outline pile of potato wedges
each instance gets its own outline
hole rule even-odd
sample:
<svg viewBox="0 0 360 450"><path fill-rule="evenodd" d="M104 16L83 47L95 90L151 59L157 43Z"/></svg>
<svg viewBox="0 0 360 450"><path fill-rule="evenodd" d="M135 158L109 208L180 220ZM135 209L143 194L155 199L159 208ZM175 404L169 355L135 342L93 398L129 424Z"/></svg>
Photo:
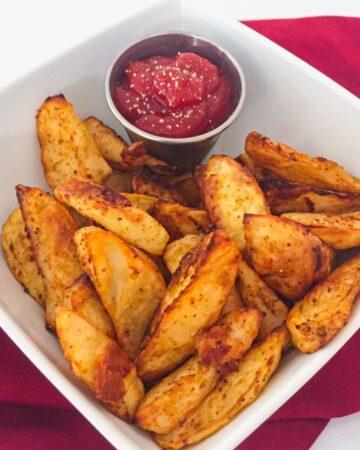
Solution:
<svg viewBox="0 0 360 450"><path fill-rule="evenodd" d="M2 228L2 246L9 267L14 276L44 309L46 327L54 332L74 373L110 411L121 419L150 431L159 445L167 449L178 449L201 440L225 425L245 407L256 400L277 368L284 350L292 345L302 352L311 353L320 349L345 325L360 289L360 256L355 256L339 266L336 262L337 253L360 245L360 180L350 175L339 165L322 157L312 157L254 132L247 136L243 153L235 159L225 155L212 155L208 162L185 174L173 174L165 162L151 156L141 141L129 145L111 129L94 116L81 120L62 94L45 99L37 114L36 125L41 161L51 193L24 185L15 186L19 204Z"/></svg>

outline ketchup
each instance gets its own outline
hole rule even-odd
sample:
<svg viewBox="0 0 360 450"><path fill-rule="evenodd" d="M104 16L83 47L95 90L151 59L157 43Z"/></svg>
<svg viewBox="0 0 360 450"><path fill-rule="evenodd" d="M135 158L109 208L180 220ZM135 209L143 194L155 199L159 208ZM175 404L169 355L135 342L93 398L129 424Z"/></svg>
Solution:
<svg viewBox="0 0 360 450"><path fill-rule="evenodd" d="M171 138L185 138L205 133L217 127L227 120L233 111L232 100L232 87L228 78L209 60L194 53L179 53L171 57L157 56L131 62L125 71L125 76L114 86L114 101L121 114L130 122L143 131L156 135Z"/></svg>

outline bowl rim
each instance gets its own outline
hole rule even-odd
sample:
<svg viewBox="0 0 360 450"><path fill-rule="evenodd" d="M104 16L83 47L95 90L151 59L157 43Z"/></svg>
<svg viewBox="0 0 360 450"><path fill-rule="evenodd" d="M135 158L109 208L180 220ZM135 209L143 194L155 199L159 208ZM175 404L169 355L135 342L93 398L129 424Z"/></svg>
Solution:
<svg viewBox="0 0 360 450"><path fill-rule="evenodd" d="M122 48L111 61L106 71L105 80L105 94L107 103L113 114L117 119L126 129L146 140L164 144L179 145L197 143L210 139L220 134L232 124L238 116L243 106L246 95L246 85L244 73L236 58L227 50L215 42L198 34L189 32L169 31L163 33L147 35L137 41L133 42L125 48ZM133 46L144 41L152 38L165 36L174 34L181 35L197 38L216 47L223 52L233 65L239 74L241 86L241 91L239 100L237 106L227 120L209 132L194 136L185 138L169 138L152 134L144 131L129 122L119 111L113 101L110 89L110 79L113 68L120 57Z"/></svg>

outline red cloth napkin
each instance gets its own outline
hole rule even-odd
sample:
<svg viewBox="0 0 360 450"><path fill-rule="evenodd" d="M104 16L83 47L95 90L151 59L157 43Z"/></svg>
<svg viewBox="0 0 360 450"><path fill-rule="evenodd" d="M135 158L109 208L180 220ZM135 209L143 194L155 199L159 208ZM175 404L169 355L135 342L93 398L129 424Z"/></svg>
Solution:
<svg viewBox="0 0 360 450"><path fill-rule="evenodd" d="M32 364L1 331L0 334L0 450L80 450L107 450L113 448L62 396L36 369ZM307 450L323 429L330 418L347 415L360 410L360 385L357 380L360 369L360 332L347 343L330 362L264 424L239 446L236 450ZM360 96L360 19L333 17L312 18L284 20L252 21L246 24L313 65L355 94Z"/></svg>

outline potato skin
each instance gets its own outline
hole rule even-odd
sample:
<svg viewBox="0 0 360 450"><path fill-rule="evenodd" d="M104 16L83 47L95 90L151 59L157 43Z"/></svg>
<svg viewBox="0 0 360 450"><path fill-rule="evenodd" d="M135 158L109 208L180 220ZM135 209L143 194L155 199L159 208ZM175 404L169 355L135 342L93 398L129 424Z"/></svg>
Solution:
<svg viewBox="0 0 360 450"><path fill-rule="evenodd" d="M137 376L136 369L126 354L115 341L95 328L83 318L63 306L59 306L56 310L56 329L65 357L70 363L75 375L84 382L100 401L114 414L125 421L131 423L138 405L144 394L144 389L142 383Z"/></svg>
<svg viewBox="0 0 360 450"><path fill-rule="evenodd" d="M302 224L308 228L323 241L336 250L342 250L359 246L360 244L360 211L343 214L334 214L298 213L292 213L284 214L280 216Z"/></svg>
<svg viewBox="0 0 360 450"><path fill-rule="evenodd" d="M125 197L111 190L77 177L75 177L56 188L54 194L58 200L75 209L81 214L93 220L131 244L152 254L161 255L168 241L168 234L164 228L152 217L144 211L133 204Z"/></svg>
<svg viewBox="0 0 360 450"><path fill-rule="evenodd" d="M334 255L333 250L314 235L302 225L284 218L266 215L255 215L247 214L244 218L244 225L247 247L246 251L249 261L256 271L273 290L290 300L297 300L303 297L313 284L326 276L331 270Z"/></svg>
<svg viewBox="0 0 360 450"><path fill-rule="evenodd" d="M118 171L114 172L105 178L103 183L104 187L106 187L112 190L121 194L126 193L132 193L132 174Z"/></svg>
<svg viewBox="0 0 360 450"><path fill-rule="evenodd" d="M308 185L316 188L325 189L341 192L360 193L360 180L350 175L340 166L334 162L321 157L312 157L297 151L286 145L278 142L274 142L254 131L248 134L245 143L245 151L252 159L254 163L272 171L275 175L288 181Z"/></svg>
<svg viewBox="0 0 360 450"><path fill-rule="evenodd" d="M248 213L261 214L265 214L270 213L264 196L260 188L255 179L248 170L231 158L224 155L214 155L210 159L206 167L202 182L203 199L211 220L216 226L226 232L238 245L241 250L245 248L243 221L244 214Z"/></svg>
<svg viewBox="0 0 360 450"><path fill-rule="evenodd" d="M69 287L65 290L64 297L64 306L76 313L91 324L93 327L107 335L113 339L117 338L114 326L89 278L85 275L82 275Z"/></svg>
<svg viewBox="0 0 360 450"><path fill-rule="evenodd" d="M155 441L165 449L179 449L185 446L202 440L227 424L243 409L257 398L267 384L270 378L278 366L282 351L288 341L288 333L285 326L275 330L263 341L249 350L241 360L236 371L225 376L190 415L177 427L168 434L155 434Z"/></svg>
<svg viewBox="0 0 360 450"><path fill-rule="evenodd" d="M260 339L264 338L274 329L282 325L285 321L288 314L288 307L279 298L274 291L267 286L267 285L251 267L246 262L243 258L240 258L238 270L238 278L236 284L242 299L242 300L246 307L256 308L264 314L263 318L260 325L259 336Z"/></svg>
<svg viewBox="0 0 360 450"><path fill-rule="evenodd" d="M179 190L166 179L166 177L158 177L153 174L147 170L142 169L136 172L132 179L132 186L134 193L148 195L157 197L162 200L170 202L176 202L181 204L186 205L185 199Z"/></svg>
<svg viewBox="0 0 360 450"><path fill-rule="evenodd" d="M31 242L27 235L25 225L20 208L18 206L12 213L2 227L2 245L5 257L9 268L16 279L24 288L27 293L42 306L44 306L46 293L44 280L35 261L34 253L31 247Z"/></svg>
<svg viewBox="0 0 360 450"><path fill-rule="evenodd" d="M189 253L182 260L170 283L163 299L152 322L149 334L144 340L137 362L138 371L142 379L153 379L166 373L179 365L195 351L195 337L196 333L209 327L217 320L223 307L230 290L234 284L236 275L239 253L236 244L221 231L218 230L205 236L201 242Z"/></svg>
<svg viewBox="0 0 360 450"><path fill-rule="evenodd" d="M37 134L41 151L41 161L43 166L45 177L49 185L52 189L76 175L82 176L97 183L102 183L107 176L111 173L111 168L104 159L97 148L90 134L75 112L71 104L60 94L46 99L39 109L36 119Z"/></svg>
<svg viewBox="0 0 360 450"><path fill-rule="evenodd" d="M160 272L154 262L143 253L127 244L111 233L96 227L87 227L79 230L75 235L80 264L91 280L104 306L112 320L116 329L118 342L131 358L135 358L138 352L142 338L165 292L166 287Z"/></svg>
<svg viewBox="0 0 360 450"><path fill-rule="evenodd" d="M46 292L45 301L45 315L47 326L53 330L55 326L55 307L63 304L64 290L69 286L81 275L82 271L77 259L76 248L72 238L78 227L74 219L66 208L51 196L40 189L17 185L16 190L21 210L26 226L27 233L30 239L36 262L44 279Z"/></svg>
<svg viewBox="0 0 360 450"><path fill-rule="evenodd" d="M351 311L352 306L360 289L360 256L356 256L345 263L336 269L314 287L302 300L295 304L289 313L286 324L290 332L293 345L303 352L308 353L314 352L323 346L333 338L336 333L342 329L347 322Z"/></svg>

